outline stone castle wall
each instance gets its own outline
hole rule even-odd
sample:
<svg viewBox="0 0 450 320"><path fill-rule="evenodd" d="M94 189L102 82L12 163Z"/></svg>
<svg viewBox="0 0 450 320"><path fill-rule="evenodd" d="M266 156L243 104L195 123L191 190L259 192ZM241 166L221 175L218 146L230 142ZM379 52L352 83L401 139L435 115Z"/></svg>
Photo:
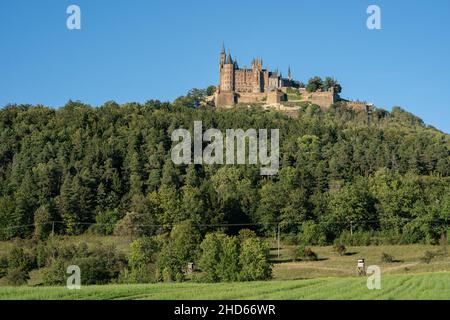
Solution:
<svg viewBox="0 0 450 320"><path fill-rule="evenodd" d="M301 97L300 101L303 101L312 103L317 105L323 108L328 108L339 99L339 96L330 91L328 92L307 92L303 87L301 90L300 88Z"/></svg>
<svg viewBox="0 0 450 320"><path fill-rule="evenodd" d="M263 93L243 92L236 93L232 92L220 92L216 94L215 99L215 103L217 107L230 107L236 104L272 104L279 103L285 100L285 93L278 91L274 91L272 92Z"/></svg>
<svg viewBox="0 0 450 320"><path fill-rule="evenodd" d="M215 103L216 107L223 107L232 106L236 104L237 103L236 98L236 94L233 92L219 92L221 93L216 93L215 99Z"/></svg>

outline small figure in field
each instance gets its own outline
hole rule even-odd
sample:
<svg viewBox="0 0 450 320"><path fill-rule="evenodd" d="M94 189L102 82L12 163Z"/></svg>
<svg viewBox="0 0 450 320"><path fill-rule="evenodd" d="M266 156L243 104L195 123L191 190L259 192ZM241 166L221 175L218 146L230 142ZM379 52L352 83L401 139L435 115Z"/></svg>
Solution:
<svg viewBox="0 0 450 320"><path fill-rule="evenodd" d="M366 274L365 264L365 260L363 259L359 259L357 265L357 269L359 277L360 276L365 276Z"/></svg>

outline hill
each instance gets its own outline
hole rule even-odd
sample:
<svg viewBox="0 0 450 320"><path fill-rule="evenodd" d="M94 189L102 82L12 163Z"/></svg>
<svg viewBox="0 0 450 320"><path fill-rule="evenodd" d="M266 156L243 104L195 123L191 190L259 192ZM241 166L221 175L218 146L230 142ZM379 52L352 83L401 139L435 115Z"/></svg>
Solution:
<svg viewBox="0 0 450 320"><path fill-rule="evenodd" d="M301 108L298 119L294 119L274 111L246 108L227 110L181 107L178 99L174 104L150 101L142 105L135 103L121 105L111 102L96 108L77 102L71 102L57 110L41 106L8 106L0 110L0 240L16 237L44 236L53 230L57 234L76 235L90 229L101 234L110 234L128 212L135 212L149 225L162 226L141 231L150 235L167 231L173 223L188 219L203 225L249 223L261 234L272 235L278 223L284 236L296 237L300 234L313 244L326 244L349 232L388 238L390 242L408 243L423 242L436 243L447 225L450 212L449 177L450 173L449 136L423 124L420 119L398 107L389 112L376 109L368 120L368 113L343 108L336 105L327 110L308 104ZM192 128L193 120L202 120L204 128L216 128L224 131L229 128L279 128L281 168L278 175L269 179L260 176L258 167L250 165L232 166L175 166L170 159L171 133L176 128Z"/></svg>
<svg viewBox="0 0 450 320"><path fill-rule="evenodd" d="M280 224L283 234L314 236L313 243L328 243L345 232L383 232L392 237L402 235L404 242L437 241L450 215L449 175L450 171L449 136L424 125L420 119L396 107L392 112L374 110L369 125L366 113L335 106L326 111L312 105L304 105L296 120L275 112L256 109L213 110L205 108L195 109L153 101L142 105L134 103L120 106L112 102L95 109L74 101L57 110L39 106L8 106L0 111L0 135L2 139L0 154L0 238L7 239L18 236L27 237L37 232L48 233L50 227L46 221L57 221L54 231L61 234L80 234L97 222L98 232L108 234L127 212L145 213L148 224L167 225L187 219L204 224L254 223L259 225L258 232L272 234L275 224ZM281 171L272 180L261 177L256 166L176 166L170 161L171 133L175 128L192 128L192 121L202 119L205 127L217 128L224 131L228 128L280 128ZM39 222L44 226L38 230L32 226ZM159 232L154 229L145 232L154 234Z"/></svg>

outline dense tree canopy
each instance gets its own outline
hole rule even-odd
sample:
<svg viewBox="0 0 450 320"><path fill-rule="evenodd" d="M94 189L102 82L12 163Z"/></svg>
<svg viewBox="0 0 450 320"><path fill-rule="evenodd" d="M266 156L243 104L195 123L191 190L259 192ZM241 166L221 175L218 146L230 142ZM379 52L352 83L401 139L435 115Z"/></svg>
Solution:
<svg viewBox="0 0 450 320"><path fill-rule="evenodd" d="M219 231L211 225L246 223L261 235L273 235L279 223L282 233L319 243L329 243L344 233L372 232L399 237L406 242L436 242L450 220L450 140L448 135L426 126L420 119L398 107L389 112L378 108L370 115L335 105L325 111L314 105L304 105L296 120L277 112L258 109L215 110L202 107L193 109L192 101L204 93L190 92L188 107L183 105L183 98L173 104L150 101L144 104L132 103L121 105L111 101L97 108L71 101L61 108L53 109L42 106L11 105L0 109L0 238L31 237L44 238L52 231L58 234L80 234L90 229L103 234L117 233L139 237L170 232L173 224L188 220L203 234L207 231ZM174 165L170 158L172 131L177 128L193 129L193 120L203 120L203 128L216 128L224 131L230 128L280 128L280 166L278 175L270 178L259 176L259 166L247 165L225 166ZM235 234L238 230L229 226L222 231Z"/></svg>

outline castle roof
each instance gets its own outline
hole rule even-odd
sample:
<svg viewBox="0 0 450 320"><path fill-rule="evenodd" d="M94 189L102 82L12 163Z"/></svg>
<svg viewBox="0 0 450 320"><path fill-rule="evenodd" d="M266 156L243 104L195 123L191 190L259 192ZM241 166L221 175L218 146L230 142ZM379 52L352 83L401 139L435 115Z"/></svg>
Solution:
<svg viewBox="0 0 450 320"><path fill-rule="evenodd" d="M231 56L231 53L229 53L227 58L227 62L225 63L229 64L233 64L233 60Z"/></svg>

